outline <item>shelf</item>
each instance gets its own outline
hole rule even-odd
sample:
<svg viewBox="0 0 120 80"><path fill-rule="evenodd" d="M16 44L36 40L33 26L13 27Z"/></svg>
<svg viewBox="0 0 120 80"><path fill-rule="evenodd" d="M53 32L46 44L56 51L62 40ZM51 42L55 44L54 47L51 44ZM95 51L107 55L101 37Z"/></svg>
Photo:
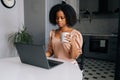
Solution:
<svg viewBox="0 0 120 80"><path fill-rule="evenodd" d="M92 15L84 14L80 14L80 18L85 18L98 19L111 18L119 18L119 14L117 13L112 14L114 13L109 13L107 14L90 14Z"/></svg>

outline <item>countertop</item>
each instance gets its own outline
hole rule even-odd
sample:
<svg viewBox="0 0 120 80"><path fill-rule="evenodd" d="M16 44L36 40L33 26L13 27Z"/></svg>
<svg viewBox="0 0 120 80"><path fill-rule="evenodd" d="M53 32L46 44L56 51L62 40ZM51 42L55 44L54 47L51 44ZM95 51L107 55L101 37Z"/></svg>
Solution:
<svg viewBox="0 0 120 80"><path fill-rule="evenodd" d="M93 33L84 33L81 35L86 36L91 36L104 37L117 37L117 34L99 34L95 33L97 34Z"/></svg>

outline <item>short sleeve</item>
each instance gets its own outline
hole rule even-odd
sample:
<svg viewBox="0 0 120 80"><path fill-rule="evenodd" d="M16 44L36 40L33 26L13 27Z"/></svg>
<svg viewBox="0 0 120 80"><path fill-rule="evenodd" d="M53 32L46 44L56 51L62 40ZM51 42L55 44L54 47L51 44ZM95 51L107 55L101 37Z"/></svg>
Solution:
<svg viewBox="0 0 120 80"><path fill-rule="evenodd" d="M72 36L71 40L72 38L71 43L71 56L74 56L72 57L77 58L81 53L82 55L82 51L83 39L82 35L79 31L76 30L71 34Z"/></svg>

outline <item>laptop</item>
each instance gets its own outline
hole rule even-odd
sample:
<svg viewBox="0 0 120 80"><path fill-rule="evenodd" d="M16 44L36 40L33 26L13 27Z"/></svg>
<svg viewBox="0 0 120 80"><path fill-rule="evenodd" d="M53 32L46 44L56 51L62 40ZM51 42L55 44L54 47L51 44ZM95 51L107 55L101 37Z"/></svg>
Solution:
<svg viewBox="0 0 120 80"><path fill-rule="evenodd" d="M15 46L16 44L16 48L18 52L18 54L22 63L24 63L36 66L43 68L49 69L59 65L63 63L64 62L52 60L51 59L47 59L46 55L45 54L45 49L44 51L43 46L39 45L28 44L24 44L16 43Z"/></svg>

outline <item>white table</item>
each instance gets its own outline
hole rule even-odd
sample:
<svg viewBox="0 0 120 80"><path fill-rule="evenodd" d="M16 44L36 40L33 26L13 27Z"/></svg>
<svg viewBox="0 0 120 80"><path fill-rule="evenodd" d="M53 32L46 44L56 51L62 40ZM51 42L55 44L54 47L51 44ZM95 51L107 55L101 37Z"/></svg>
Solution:
<svg viewBox="0 0 120 80"><path fill-rule="evenodd" d="M75 65L68 62L64 62L64 63L51 69L46 69L30 65L22 63L21 62L19 58L20 57L14 57L10 58L0 59L0 80L82 80L82 73L77 65L76 67Z"/></svg>

